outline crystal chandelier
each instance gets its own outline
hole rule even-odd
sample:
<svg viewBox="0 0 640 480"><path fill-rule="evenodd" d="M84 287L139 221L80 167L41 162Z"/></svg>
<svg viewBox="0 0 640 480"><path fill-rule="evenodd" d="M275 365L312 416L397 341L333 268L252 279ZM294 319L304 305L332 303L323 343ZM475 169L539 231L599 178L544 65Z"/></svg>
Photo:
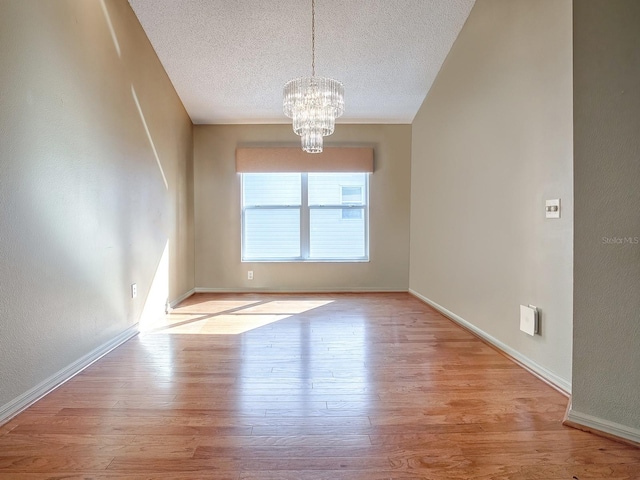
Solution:
<svg viewBox="0 0 640 480"><path fill-rule="evenodd" d="M312 0L312 77L303 77L290 80L284 87L283 111L285 115L293 119L293 131L301 137L302 149L308 153L321 153L323 149L323 137L332 134L335 128L335 119L344 113L344 88L341 82L328 78L315 76L315 0Z"/></svg>

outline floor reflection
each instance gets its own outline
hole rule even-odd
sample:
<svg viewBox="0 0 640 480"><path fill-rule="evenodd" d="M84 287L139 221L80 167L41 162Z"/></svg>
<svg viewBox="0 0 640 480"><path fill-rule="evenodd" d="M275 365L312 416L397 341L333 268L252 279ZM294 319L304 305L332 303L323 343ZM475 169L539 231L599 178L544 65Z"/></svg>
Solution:
<svg viewBox="0 0 640 480"><path fill-rule="evenodd" d="M262 329L242 336L242 360L237 392L239 403L245 411L253 411L263 405L266 417L282 417L287 418L308 417L349 416L356 410L360 411L368 409L372 392L368 391L368 383L366 369L367 348L366 343L366 322L358 317L346 318L332 314L331 310L320 309L307 315L293 315L288 319L266 330ZM265 366L272 366L266 373Z"/></svg>
<svg viewBox="0 0 640 480"><path fill-rule="evenodd" d="M215 295L186 302L174 310L145 335L157 348L159 339L169 343L179 340L181 335L202 335L202 342L186 351L178 351L182 362L187 361L192 369L197 368L203 381L219 375L234 376L236 381L224 389L224 402L235 406L234 411L245 416L260 416L294 425L302 418L312 417L320 420L331 417L348 423L351 417L367 415L370 407L380 397L371 389L367 369L368 347L366 315L357 310L345 314L345 305L328 295L322 298L307 299L302 295L284 298L268 298L249 295ZM159 378L167 379L171 377L170 364L157 366ZM178 398L188 398L189 384L182 382ZM217 364L208 363L215 356Z"/></svg>

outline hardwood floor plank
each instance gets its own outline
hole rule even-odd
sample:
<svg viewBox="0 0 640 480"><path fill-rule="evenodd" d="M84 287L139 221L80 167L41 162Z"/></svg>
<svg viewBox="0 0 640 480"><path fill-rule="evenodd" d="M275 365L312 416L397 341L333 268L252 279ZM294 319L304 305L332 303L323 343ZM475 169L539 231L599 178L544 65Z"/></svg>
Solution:
<svg viewBox="0 0 640 480"><path fill-rule="evenodd" d="M123 457L130 457L153 456L165 458L179 458L188 459L192 458L195 452L195 447L191 446L164 444L146 445L142 446L138 445L114 444L86 445L52 443L45 446L40 443L33 443L29 444L16 444L0 447L0 462L7 457L16 458L26 456L40 457L44 449L47 455L54 455L58 457L87 458L96 458L107 457L111 460L114 456Z"/></svg>
<svg viewBox="0 0 640 480"><path fill-rule="evenodd" d="M70 479L169 480L328 480L468 480L593 480L597 479L640 480L640 450L561 425L568 399L415 298L403 293L374 294L196 294L161 321L156 330L128 341L0 428L0 480Z"/></svg>
<svg viewBox="0 0 640 480"><path fill-rule="evenodd" d="M167 473L159 472L153 472L152 477L148 474L124 474L121 472L113 473L106 473L103 471L87 471L87 473L79 474L72 472L61 472L54 475L50 475L41 473L12 473L11 476L5 476L0 471L0 479L15 480L238 480L239 475L235 473L214 471L207 472L179 471Z"/></svg>
<svg viewBox="0 0 640 480"><path fill-rule="evenodd" d="M108 470L115 472L138 473L144 473L153 477L156 473L179 472L199 472L204 474L208 474L218 472L228 474L227 472L238 472L241 468L242 460L229 457L210 459L190 459L186 461L181 459L170 459L159 457L149 457L145 456L136 458L130 457L116 457L108 466ZM234 476L238 474L233 473Z"/></svg>
<svg viewBox="0 0 640 480"><path fill-rule="evenodd" d="M285 446L289 447L316 446L324 446L328 447L339 446L351 447L366 446L371 446L370 437L365 434L346 434L342 433L333 435L322 431L322 433L315 434L311 433L292 435L288 436L284 435L267 435L237 436L233 438L227 438L226 441L231 441L233 446L265 446L276 447ZM200 442L200 446L226 446L222 439L209 437L210 438L202 438ZM275 457L276 450L273 452Z"/></svg>
<svg viewBox="0 0 640 480"><path fill-rule="evenodd" d="M130 435L146 435L150 436L161 435L179 435L183 436L188 435L214 436L237 435L249 435L251 431L251 427L219 427L197 426L184 426L180 425L176 426L156 425L151 424L133 427L128 425L118 426L113 426L107 424L98 426L75 426L59 425L55 427L55 431L59 433L69 435L80 434L103 435L115 435L119 434ZM51 432L51 427L44 425L26 425L24 426L19 426L11 432L23 435L28 434L42 434ZM152 423L153 419L152 417L149 422Z"/></svg>
<svg viewBox="0 0 640 480"><path fill-rule="evenodd" d="M113 457L101 457L92 455L75 457L47 454L32 455L0 456L0 473L5 474L9 472L32 472L45 473L60 470L76 472L81 472L93 470L104 470L112 461Z"/></svg>
<svg viewBox="0 0 640 480"><path fill-rule="evenodd" d="M328 445L310 446L306 445L282 446L263 446L241 447L235 446L231 447L227 446L201 446L197 448L193 458L214 458L230 456L238 456L241 458L262 458L266 457L289 458L336 457L370 457L376 455L382 455L386 456L389 452L387 448L368 445L364 446L338 445Z"/></svg>
<svg viewBox="0 0 640 480"><path fill-rule="evenodd" d="M325 480L327 479L338 480L432 480L436 477L426 477L420 474L415 473L392 471L386 469L361 472L350 470L304 470L300 471L284 470L265 470L243 471L240 475L240 480L298 480L302 479L309 480Z"/></svg>
<svg viewBox="0 0 640 480"><path fill-rule="evenodd" d="M257 458L247 458L242 461L242 470L303 470L307 471L320 470L320 471L329 470L356 471L361 472L372 471L389 468L389 459L377 456L369 457L322 457L300 458L273 457Z"/></svg>

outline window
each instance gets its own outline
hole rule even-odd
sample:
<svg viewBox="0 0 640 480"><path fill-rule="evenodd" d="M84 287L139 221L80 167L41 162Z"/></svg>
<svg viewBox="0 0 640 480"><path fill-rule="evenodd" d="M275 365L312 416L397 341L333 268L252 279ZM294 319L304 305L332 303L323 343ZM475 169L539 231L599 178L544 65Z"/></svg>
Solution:
<svg viewBox="0 0 640 480"><path fill-rule="evenodd" d="M368 173L242 173L242 261L368 261Z"/></svg>

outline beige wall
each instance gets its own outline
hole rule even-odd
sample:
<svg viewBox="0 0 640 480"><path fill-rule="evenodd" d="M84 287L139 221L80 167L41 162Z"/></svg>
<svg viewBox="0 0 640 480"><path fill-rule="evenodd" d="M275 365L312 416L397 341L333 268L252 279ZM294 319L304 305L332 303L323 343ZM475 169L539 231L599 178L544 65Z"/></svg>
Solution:
<svg viewBox="0 0 640 480"><path fill-rule="evenodd" d="M374 150L375 171L370 178L370 263L241 263L241 238L240 179L235 170L235 150L237 146L284 146L299 145L299 139L292 131L290 125L232 125L226 126L194 126L195 211L196 233L196 286L202 288L228 290L256 289L278 291L406 290L408 286L409 209L411 125L337 125L335 133L325 141L327 146L372 146ZM247 280L247 270L254 270L254 281Z"/></svg>
<svg viewBox="0 0 640 480"><path fill-rule="evenodd" d="M590 1L576 0L574 6L575 199L574 342L573 373L574 382L571 417L580 423L596 422L590 426L640 441L640 242L640 14L640 2L633 0ZM628 427L616 432L620 425Z"/></svg>
<svg viewBox="0 0 640 480"><path fill-rule="evenodd" d="M192 126L170 82L126 0L3 0L0 4L0 228L0 411L21 395L138 322L154 277L162 284L156 289L173 299L193 287ZM138 299L130 299L130 283L138 283ZM155 275L168 242L168 260ZM146 129L153 140L158 159L154 154ZM133 91L146 122L144 126Z"/></svg>
<svg viewBox="0 0 640 480"><path fill-rule="evenodd" d="M413 123L412 168L410 288L465 320L503 346L507 350L564 388L570 388L572 331L572 75L571 0L478 0ZM519 330L519 304L534 304L542 311L542 334L532 338ZM545 199L561 198L562 219L545 220Z"/></svg>

